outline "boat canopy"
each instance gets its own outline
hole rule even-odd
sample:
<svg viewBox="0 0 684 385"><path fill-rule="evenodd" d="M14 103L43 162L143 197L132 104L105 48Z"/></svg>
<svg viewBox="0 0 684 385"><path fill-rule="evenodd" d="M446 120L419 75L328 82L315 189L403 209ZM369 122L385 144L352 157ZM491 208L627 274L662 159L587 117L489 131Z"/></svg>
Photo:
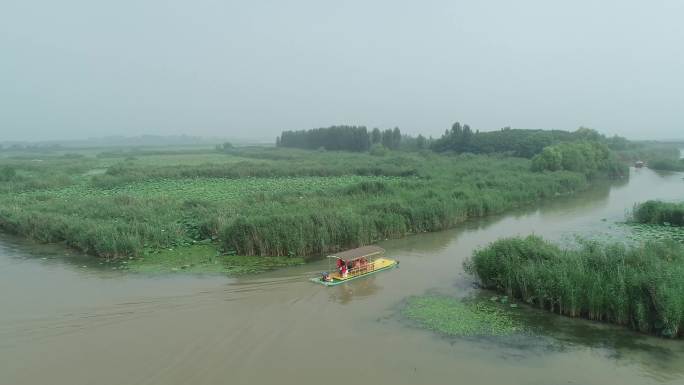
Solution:
<svg viewBox="0 0 684 385"><path fill-rule="evenodd" d="M332 258L344 260L349 261L355 260L361 258L373 257L384 253L386 251L382 248L377 246L365 246L358 248L349 250L337 253L334 255L329 255L328 258Z"/></svg>

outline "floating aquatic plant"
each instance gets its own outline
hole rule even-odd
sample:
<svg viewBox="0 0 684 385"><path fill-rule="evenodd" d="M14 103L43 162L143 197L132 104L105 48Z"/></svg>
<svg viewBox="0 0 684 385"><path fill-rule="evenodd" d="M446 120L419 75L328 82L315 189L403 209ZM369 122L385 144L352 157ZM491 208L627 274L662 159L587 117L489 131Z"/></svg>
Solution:
<svg viewBox="0 0 684 385"><path fill-rule="evenodd" d="M670 239L679 242L684 243L684 227L678 226L669 226L650 224L629 223L628 226L630 227L631 233L628 237L635 241L664 240Z"/></svg>
<svg viewBox="0 0 684 385"><path fill-rule="evenodd" d="M401 313L406 317L416 322L421 326L451 336L506 336L522 332L523 328L513 317L510 313L493 304L482 301L462 301L458 299L446 296L429 295L409 298Z"/></svg>

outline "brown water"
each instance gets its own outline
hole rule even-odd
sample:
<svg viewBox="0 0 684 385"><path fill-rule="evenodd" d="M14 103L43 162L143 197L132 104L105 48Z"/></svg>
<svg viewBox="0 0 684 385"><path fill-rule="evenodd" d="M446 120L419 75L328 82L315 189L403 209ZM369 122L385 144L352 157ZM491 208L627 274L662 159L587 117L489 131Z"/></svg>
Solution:
<svg viewBox="0 0 684 385"><path fill-rule="evenodd" d="M461 296L476 294L471 278L462 273L462 261L476 248L503 236L534 233L560 240L576 235L616 234L624 229L616 224L636 202L651 198L684 199L683 174L660 174L644 169L633 171L629 182L600 186L578 196L542 203L540 207L469 223L450 231L420 235L382 243L390 256L400 259L400 268L329 289L306 280L326 267L325 261L253 277L234 279L218 276L186 276L148 277L103 270L89 258L65 254L62 248L32 245L13 238L0 238L0 384L306 384L310 383L437 384L684 384L684 343L640 335L616 327L561 317L524 308L518 310L540 335L507 339L475 339L447 338L408 325L396 313L405 297L433 291Z"/></svg>

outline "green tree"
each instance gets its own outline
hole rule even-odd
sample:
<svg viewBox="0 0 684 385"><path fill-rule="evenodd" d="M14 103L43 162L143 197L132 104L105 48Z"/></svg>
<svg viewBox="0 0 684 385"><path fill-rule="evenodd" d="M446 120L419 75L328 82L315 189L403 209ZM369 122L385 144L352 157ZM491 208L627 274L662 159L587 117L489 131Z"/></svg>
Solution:
<svg viewBox="0 0 684 385"><path fill-rule="evenodd" d="M472 140L473 134L473 133L469 125L465 124L462 129L463 130L462 135L461 141L462 145L462 150L464 151L468 151L473 152L470 148L471 138Z"/></svg>
<svg viewBox="0 0 684 385"><path fill-rule="evenodd" d="M374 144L381 143L382 139L382 134L379 128L376 127L372 130L371 135L371 144Z"/></svg>
<svg viewBox="0 0 684 385"><path fill-rule="evenodd" d="M426 147L426 145L427 141L425 137L420 134L419 134L416 139L416 146L418 149L422 149Z"/></svg>
<svg viewBox="0 0 684 385"><path fill-rule="evenodd" d="M534 171L540 171L544 170L553 171L557 171L562 169L562 154L560 150L554 147L546 147L542 152L542 153L535 157L532 162L532 167Z"/></svg>
<svg viewBox="0 0 684 385"><path fill-rule="evenodd" d="M532 169L535 171L554 171L565 170L583 173L588 176L592 176L598 172L602 172L614 176L624 176L627 172L627 167L621 162L617 158L605 144L592 141L581 141L577 142L565 142L546 147L543 151L532 159Z"/></svg>
<svg viewBox="0 0 684 385"><path fill-rule="evenodd" d="M382 136L381 141L382 145L386 148L391 149L393 148L393 133L391 129L387 129L382 131Z"/></svg>
<svg viewBox="0 0 684 385"><path fill-rule="evenodd" d="M585 127L579 127L574 133L574 135L580 140L591 141L600 141L603 137L603 135L602 135L595 130Z"/></svg>
<svg viewBox="0 0 684 385"><path fill-rule="evenodd" d="M399 128L395 127L392 132L392 143L393 149L398 149L400 146L402 138L401 132Z"/></svg>
<svg viewBox="0 0 684 385"><path fill-rule="evenodd" d="M284 131L277 142L280 147L290 147L308 149L316 149L323 148L327 150L368 151L370 144L370 136L365 126L332 126L325 128L319 128L310 130L288 131Z"/></svg>

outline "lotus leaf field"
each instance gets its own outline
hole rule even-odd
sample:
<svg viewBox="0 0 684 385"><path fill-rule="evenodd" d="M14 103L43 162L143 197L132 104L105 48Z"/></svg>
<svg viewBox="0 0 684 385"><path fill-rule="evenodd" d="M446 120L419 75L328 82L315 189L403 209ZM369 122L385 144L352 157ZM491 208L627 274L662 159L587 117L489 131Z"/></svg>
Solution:
<svg viewBox="0 0 684 385"><path fill-rule="evenodd" d="M630 223L629 226L632 233L629 235L630 239L640 242L647 240L673 240L684 244L684 227L646 224L634 224Z"/></svg>

